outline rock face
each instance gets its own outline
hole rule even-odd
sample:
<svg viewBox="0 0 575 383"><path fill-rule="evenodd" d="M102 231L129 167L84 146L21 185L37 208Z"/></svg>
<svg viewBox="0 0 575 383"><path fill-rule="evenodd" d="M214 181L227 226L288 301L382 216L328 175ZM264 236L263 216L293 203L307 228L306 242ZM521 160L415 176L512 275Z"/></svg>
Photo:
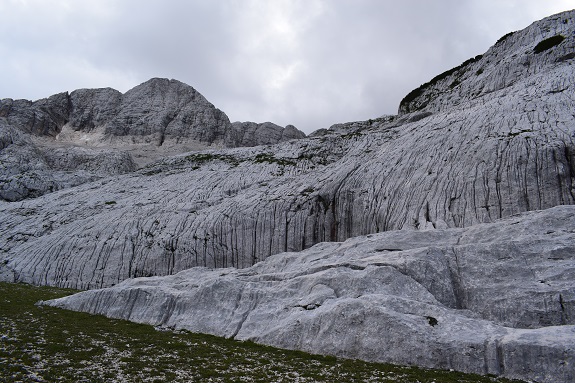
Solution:
<svg viewBox="0 0 575 383"><path fill-rule="evenodd" d="M485 96L523 83L526 77L531 77L531 84L545 84L547 93L561 93L569 90L569 83L561 76L550 76L545 81L541 75L552 75L553 72L540 73L543 68L550 69L561 67L567 63L567 67L571 67L575 56L572 33L574 28L573 10L549 17L528 27L522 31L509 33L501 38L486 53L467 60L459 66L443 73L411 92L400 102L399 114L423 111L434 113L464 104L479 102Z"/></svg>
<svg viewBox="0 0 575 383"><path fill-rule="evenodd" d="M261 123L247 122L234 122L232 125L232 132L228 138L228 147L247 147L261 145L270 145L295 139L301 139L306 137L305 133L301 132L292 125L288 125L284 128L270 122Z"/></svg>
<svg viewBox="0 0 575 383"><path fill-rule="evenodd" d="M0 101L0 199L11 201L37 197L46 193L74 186L104 177L133 171L138 167L163 157L192 150L205 149L209 146L228 147L266 145L306 136L292 126L282 128L270 123L261 124L249 123L232 125L226 115L210 103L192 87L175 80L153 78L123 94L111 88L99 89L82 89L67 93L62 93L34 102L23 100L4 99Z"/></svg>
<svg viewBox="0 0 575 383"><path fill-rule="evenodd" d="M322 243L299 253L284 253L273 256L247 269L217 269L193 268L171 276L131 279L111 288L89 291L45 303L49 305L177 329L184 329L292 349L376 361L449 369L545 382L569 382L575 379L575 288L575 206L560 206L543 211L532 212L488 224L477 225L464 229L441 229L425 231L394 231L353 238L341 243Z"/></svg>
<svg viewBox="0 0 575 383"><path fill-rule="evenodd" d="M104 136L109 137L123 137L128 136L132 139L152 139L160 147L166 139L190 139L210 144L222 144L230 124L229 120L223 112L217 109L192 87L175 80L159 79L152 79L132 89L122 96L118 109L118 113L104 125Z"/></svg>
<svg viewBox="0 0 575 383"><path fill-rule="evenodd" d="M85 141L95 140L98 142L88 142L93 145L128 137L130 142L144 141L162 145L165 139L193 139L207 144L222 143L229 129L230 123L226 115L217 109L192 87L175 80L154 78L130 90L124 94L110 88L100 89L82 89L69 93L63 93L34 102L23 100L4 99L0 107L0 117L5 117L7 123L26 132L41 136L57 137L63 130L85 133Z"/></svg>
<svg viewBox="0 0 575 383"><path fill-rule="evenodd" d="M13 201L37 197L50 192L71 187L111 175L134 171L136 167L129 154L112 150L75 147L60 148L49 145L38 145L29 135L6 123L5 119L0 118L0 200Z"/></svg>
<svg viewBox="0 0 575 383"><path fill-rule="evenodd" d="M134 173L76 187L19 204L0 204L0 267L5 279L86 289L113 285L131 277L172 274L194 266L221 267L246 267L280 252L302 250L322 241L342 241L351 237L390 230L466 227L529 211L574 203L575 137L573 59L564 59L568 50L575 51L574 11L543 20L495 45L489 52L504 62L519 51L507 48L514 38L523 45L522 58L532 63L527 71L524 66L514 67L522 75L499 70L495 61L480 74L460 81L481 84L483 75L498 72L504 87L444 106L386 118L327 135L266 146L205 151L154 163ZM559 32L567 37L559 44L541 53L534 53L534 46ZM506 73L516 80L506 81Z"/></svg>
<svg viewBox="0 0 575 383"><path fill-rule="evenodd" d="M22 100L2 99L0 105L0 118L5 118L5 124L11 125L27 133L44 136L49 136L53 137L57 135L61 127L67 122L70 111L70 101L67 93L61 93L50 97L33 102L26 100Z"/></svg>
<svg viewBox="0 0 575 383"><path fill-rule="evenodd" d="M328 130L322 129L314 132L309 136L322 136L326 134L333 134L333 133L346 135L351 134L358 134L363 131L385 124L392 122L397 117L389 115L390 116L383 116L375 119L371 119L366 121L357 121L344 123L334 124Z"/></svg>

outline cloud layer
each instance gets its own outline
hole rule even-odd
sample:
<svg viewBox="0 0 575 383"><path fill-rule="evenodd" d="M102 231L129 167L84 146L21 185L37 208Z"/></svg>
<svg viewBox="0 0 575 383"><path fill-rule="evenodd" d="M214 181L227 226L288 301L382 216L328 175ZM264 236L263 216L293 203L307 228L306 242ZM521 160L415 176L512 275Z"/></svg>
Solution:
<svg viewBox="0 0 575 383"><path fill-rule="evenodd" d="M81 0L0 0L0 97L38 99L58 92L80 88L111 87L123 92L153 77L175 78L193 86L233 120L272 121L281 125L293 124L308 133L338 122L366 119L396 112L399 101L408 92L436 75L486 50L504 33L522 28L539 19L572 7L571 1L509 0L436 1L408 0L400 2L388 0L163 0Z"/></svg>

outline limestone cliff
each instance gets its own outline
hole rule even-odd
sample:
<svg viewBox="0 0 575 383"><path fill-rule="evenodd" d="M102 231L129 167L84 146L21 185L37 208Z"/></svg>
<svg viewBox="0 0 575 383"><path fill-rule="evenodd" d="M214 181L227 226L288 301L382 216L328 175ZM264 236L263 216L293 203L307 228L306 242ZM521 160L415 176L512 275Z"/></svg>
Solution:
<svg viewBox="0 0 575 383"><path fill-rule="evenodd" d="M2 272L5 279L80 288L109 286L130 277L171 274L195 266L220 267L246 267L279 252L301 250L323 241L340 241L354 236L396 229L421 229L470 226L527 211L574 203L575 144L573 59L564 59L567 51L575 51L575 39L573 11L540 21L511 36L525 46L521 54L532 63L529 72L514 77L513 83L501 78L502 88L465 99L450 106L379 119L351 132L285 142L274 146L215 150L176 157L152 164L135 173L115 177L14 204L2 203L0 237ZM559 32L567 37L558 45L538 54L533 50L536 45ZM497 50L501 62L517 54L517 49L506 50L501 42L490 51ZM548 32L533 35L532 30ZM498 71L504 78L508 70ZM481 83L474 74L473 83ZM545 60L534 57L545 54Z"/></svg>

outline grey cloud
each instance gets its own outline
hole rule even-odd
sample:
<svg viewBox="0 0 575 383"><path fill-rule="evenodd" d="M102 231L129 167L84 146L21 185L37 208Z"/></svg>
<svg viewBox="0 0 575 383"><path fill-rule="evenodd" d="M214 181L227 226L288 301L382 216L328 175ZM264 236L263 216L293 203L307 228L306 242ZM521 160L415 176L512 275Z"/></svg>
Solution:
<svg viewBox="0 0 575 383"><path fill-rule="evenodd" d="M541 2L537 0L467 1L446 0L439 2L408 0L400 2L381 0L221 0L167 1L139 0L87 0L80 2L59 2L0 0L0 13L4 15L0 30L0 97L39 99L60 91L86 87L111 87L124 91L152 77L176 78L193 86L234 120L272 121L281 125L293 124L307 132L339 122L371 118L396 112L399 101L408 92L434 76L486 50L500 35L526 26L537 19L569 8L569 1Z"/></svg>

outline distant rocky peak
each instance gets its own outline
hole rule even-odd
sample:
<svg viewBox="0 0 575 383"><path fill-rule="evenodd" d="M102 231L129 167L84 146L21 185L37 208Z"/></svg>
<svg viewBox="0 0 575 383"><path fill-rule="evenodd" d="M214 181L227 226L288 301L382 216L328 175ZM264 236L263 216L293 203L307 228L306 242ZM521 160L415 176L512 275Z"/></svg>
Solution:
<svg viewBox="0 0 575 383"><path fill-rule="evenodd" d="M305 137L304 133L289 125L284 128L269 122L261 124L247 123L233 126L224 112L218 109L191 86L173 79L153 78L122 94L113 88L83 89L60 93L37 101L5 99L0 100L0 200L14 201L35 197L64 188L71 187L106 176L129 172L166 157L209 148L268 145Z"/></svg>
<svg viewBox="0 0 575 383"><path fill-rule="evenodd" d="M235 147L266 145L274 144L287 141L294 139L301 139L306 137L305 133L299 130L294 125L288 125L284 128L271 122L258 123L252 122L234 122L232 125L232 130L227 138L226 146Z"/></svg>
<svg viewBox="0 0 575 383"><path fill-rule="evenodd" d="M129 90L124 95L124 103L139 103L144 107L160 108L165 107L173 108L176 107L182 107L192 102L196 104L201 104L210 107L214 107L198 91L191 86L177 80L164 78L153 78Z"/></svg>
<svg viewBox="0 0 575 383"><path fill-rule="evenodd" d="M90 132L98 126L102 126L112 119L118 113L122 99L122 93L112 88L102 88L100 89L81 89L73 91L70 95L71 105L71 110L68 124L71 129L77 131Z"/></svg>
<svg viewBox="0 0 575 383"><path fill-rule="evenodd" d="M6 99L0 100L0 117L5 117L8 123L17 127L27 133L44 136L56 136L61 128L68 120L71 106L68 92L62 92L43 99L35 101Z"/></svg>
<svg viewBox="0 0 575 383"><path fill-rule="evenodd" d="M509 33L503 36L485 53L474 57L451 69L440 74L407 94L401 102L399 108L399 114L404 114L423 111L433 113L447 109L509 87L533 75L556 68L557 65L571 65L575 56L575 9L548 17L532 24L524 30Z"/></svg>

